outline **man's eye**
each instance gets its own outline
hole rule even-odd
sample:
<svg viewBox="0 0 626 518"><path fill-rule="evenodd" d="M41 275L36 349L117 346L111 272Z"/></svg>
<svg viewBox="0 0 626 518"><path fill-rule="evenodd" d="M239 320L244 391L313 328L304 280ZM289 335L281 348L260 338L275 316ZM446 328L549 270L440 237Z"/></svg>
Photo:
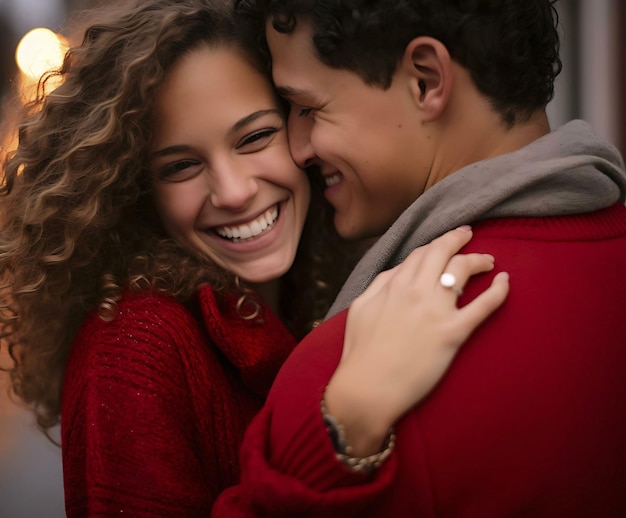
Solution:
<svg viewBox="0 0 626 518"><path fill-rule="evenodd" d="M245 137L237 144L236 149L240 149L248 146L252 146L256 151L257 147L251 145L256 143L259 148L262 147L266 140L275 134L279 130L275 128L267 128L269 129L264 129L251 134Z"/></svg>
<svg viewBox="0 0 626 518"><path fill-rule="evenodd" d="M306 109L301 109L299 112L299 116L301 117L306 116L310 114L312 110L312 108L304 108Z"/></svg>

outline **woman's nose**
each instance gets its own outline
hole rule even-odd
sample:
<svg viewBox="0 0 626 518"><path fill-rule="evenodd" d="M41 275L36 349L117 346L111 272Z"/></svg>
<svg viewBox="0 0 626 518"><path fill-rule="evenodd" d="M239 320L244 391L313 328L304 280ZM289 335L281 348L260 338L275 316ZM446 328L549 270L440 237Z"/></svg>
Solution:
<svg viewBox="0 0 626 518"><path fill-rule="evenodd" d="M256 178L237 167L231 166L221 166L219 170L215 172L212 184L210 197L212 205L219 209L235 211L240 211L245 209L258 191L258 184Z"/></svg>

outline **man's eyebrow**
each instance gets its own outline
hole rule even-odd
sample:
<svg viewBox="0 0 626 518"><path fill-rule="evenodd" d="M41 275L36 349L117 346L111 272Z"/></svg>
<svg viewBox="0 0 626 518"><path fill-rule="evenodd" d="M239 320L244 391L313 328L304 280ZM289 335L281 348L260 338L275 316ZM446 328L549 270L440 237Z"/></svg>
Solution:
<svg viewBox="0 0 626 518"><path fill-rule="evenodd" d="M276 86L276 90L278 94L282 97L292 97L302 95L304 95L306 91L287 86Z"/></svg>
<svg viewBox="0 0 626 518"><path fill-rule="evenodd" d="M229 131L230 134L234 133L254 121L268 114L275 114L283 117L278 109L268 109L266 110L260 110L252 113L248 115L237 121Z"/></svg>

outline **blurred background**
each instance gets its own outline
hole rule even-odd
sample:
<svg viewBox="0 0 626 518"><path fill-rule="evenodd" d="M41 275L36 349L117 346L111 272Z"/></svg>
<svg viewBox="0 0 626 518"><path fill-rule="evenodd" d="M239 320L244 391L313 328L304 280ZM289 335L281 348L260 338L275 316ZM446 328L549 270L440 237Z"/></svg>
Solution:
<svg viewBox="0 0 626 518"><path fill-rule="evenodd" d="M548 107L551 124L556 127L573 118L582 118L591 124L606 139L616 146L626 156L626 53L626 0L560 0L557 4L561 20L563 72L558 79L555 98ZM11 401L7 394L6 374L0 371L0 518L63 518L64 514L60 449L45 438L35 427L31 414ZM14 84L27 84L42 72L41 68L54 66L64 51L63 32L64 21L73 11L93 5L92 0L0 0L0 97ZM6 351L0 351L0 365L7 365ZM52 432L58 439L58 429ZM47 31L30 32L39 28ZM18 67L16 53L21 63Z"/></svg>

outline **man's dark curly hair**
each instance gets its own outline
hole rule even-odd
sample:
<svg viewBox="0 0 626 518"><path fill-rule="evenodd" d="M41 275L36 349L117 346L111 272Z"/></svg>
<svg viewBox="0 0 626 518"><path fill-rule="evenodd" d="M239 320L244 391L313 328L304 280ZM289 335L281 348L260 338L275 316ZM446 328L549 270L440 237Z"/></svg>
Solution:
<svg viewBox="0 0 626 518"><path fill-rule="evenodd" d="M535 110L544 108L554 95L554 81L562 66L559 57L560 40L557 30L558 16L553 4L557 0L236 0L236 13L254 25L250 28L260 37L259 45L264 46L265 21L270 20L277 32L291 33L299 20L311 23L315 50L320 61L331 67L354 71L368 84L388 88L408 42L419 36L430 36L442 42L454 60L468 70L479 91L489 99L508 126L526 120Z"/></svg>

